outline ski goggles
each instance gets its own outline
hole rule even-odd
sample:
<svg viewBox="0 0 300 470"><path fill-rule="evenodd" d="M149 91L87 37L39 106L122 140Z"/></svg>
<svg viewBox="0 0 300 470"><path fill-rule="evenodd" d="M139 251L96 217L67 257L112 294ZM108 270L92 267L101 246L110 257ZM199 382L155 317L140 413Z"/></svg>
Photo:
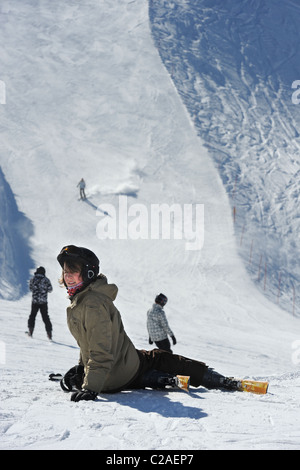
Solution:
<svg viewBox="0 0 300 470"><path fill-rule="evenodd" d="M86 248L80 247L78 247L74 245L67 245L62 248L58 256L57 255L57 260L63 268L64 260L69 257L72 258L79 258L90 265L95 266L99 266L99 260L95 254L90 250Z"/></svg>

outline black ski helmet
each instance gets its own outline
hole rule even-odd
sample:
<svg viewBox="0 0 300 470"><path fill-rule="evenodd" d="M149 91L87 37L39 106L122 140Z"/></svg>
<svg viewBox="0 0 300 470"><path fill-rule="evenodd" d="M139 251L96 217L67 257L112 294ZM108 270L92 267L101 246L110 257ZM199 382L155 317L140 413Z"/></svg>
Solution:
<svg viewBox="0 0 300 470"><path fill-rule="evenodd" d="M155 301L156 303L163 307L165 306L168 300L168 298L163 294L161 293L156 296Z"/></svg>
<svg viewBox="0 0 300 470"><path fill-rule="evenodd" d="M57 257L57 260L63 269L65 260L72 258L74 260L78 259L78 261L84 262L84 268L82 273L83 281L87 283L94 281L96 279L99 272L99 260L95 254L90 250L86 248L82 247L78 247L74 245L69 245L63 247Z"/></svg>
<svg viewBox="0 0 300 470"><path fill-rule="evenodd" d="M46 272L44 267L42 266L40 266L36 269L35 274L38 274L45 275Z"/></svg>

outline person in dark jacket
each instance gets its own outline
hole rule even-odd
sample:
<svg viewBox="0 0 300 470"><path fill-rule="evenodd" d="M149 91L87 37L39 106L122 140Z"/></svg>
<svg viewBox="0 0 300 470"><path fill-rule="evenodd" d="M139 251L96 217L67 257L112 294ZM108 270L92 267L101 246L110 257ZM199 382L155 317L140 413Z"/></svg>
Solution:
<svg viewBox="0 0 300 470"><path fill-rule="evenodd" d="M53 289L50 280L45 276L46 272L44 267L39 266L36 271L33 278L30 280L29 287L32 294L32 299L31 312L28 321L28 335L32 336L34 331L36 315L40 309L43 322L44 322L47 335L49 339L52 339L52 324L49 317L48 312L48 293L52 292Z"/></svg>
<svg viewBox="0 0 300 470"><path fill-rule="evenodd" d="M85 190L86 184L84 179L82 177L81 179L77 185L77 188L79 185L80 191L80 198L83 200L87 199L86 198Z"/></svg>
<svg viewBox="0 0 300 470"><path fill-rule="evenodd" d="M116 285L108 283L106 278L103 274L99 274L99 259L90 249L69 245L62 248L57 259L62 268L61 284L67 288L71 303L67 310L67 318L68 326L80 349L80 355L78 364L72 367L63 377L61 384L63 390L73 392L70 399L75 402L83 400L95 400L98 394L117 392L123 390L145 388L162 388L171 383L177 375L189 376L191 385L195 387L203 386L207 388L226 389L235 389L236 385L231 379L219 374L202 362L157 349L151 351L137 350L125 332L121 316L114 304L118 289Z"/></svg>

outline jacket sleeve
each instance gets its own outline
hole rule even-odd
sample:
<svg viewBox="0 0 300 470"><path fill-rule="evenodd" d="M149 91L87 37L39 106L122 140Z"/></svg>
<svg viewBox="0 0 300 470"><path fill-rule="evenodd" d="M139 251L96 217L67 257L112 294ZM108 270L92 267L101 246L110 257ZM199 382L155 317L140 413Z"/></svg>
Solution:
<svg viewBox="0 0 300 470"><path fill-rule="evenodd" d="M170 328L167 320L165 312L162 310L160 318L161 322L161 325L166 334L172 337L174 334Z"/></svg>
<svg viewBox="0 0 300 470"><path fill-rule="evenodd" d="M48 282L47 291L48 293L52 292L53 288L51 283L49 279L48 278Z"/></svg>
<svg viewBox="0 0 300 470"><path fill-rule="evenodd" d="M112 368L114 358L112 352L112 325L109 313L103 304L102 306L92 307L86 306L85 326L86 330L86 338L88 347L89 357L87 364L86 363L85 377L83 385L83 389L87 389L99 393L101 392L106 379Z"/></svg>

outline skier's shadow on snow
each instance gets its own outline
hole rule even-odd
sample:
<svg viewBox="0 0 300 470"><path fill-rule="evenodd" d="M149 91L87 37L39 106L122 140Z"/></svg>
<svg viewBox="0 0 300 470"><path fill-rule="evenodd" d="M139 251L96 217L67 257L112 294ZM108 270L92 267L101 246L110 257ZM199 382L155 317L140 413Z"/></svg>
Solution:
<svg viewBox="0 0 300 470"><path fill-rule="evenodd" d="M108 212L104 211L97 206L93 203L87 198L86 198L82 200L84 202L94 209L94 210L98 210L98 211L103 213L105 215L110 216Z"/></svg>
<svg viewBox="0 0 300 470"><path fill-rule="evenodd" d="M73 345L67 344L56 341L51 341L56 345L66 347L73 349L77 349L78 351L79 347L75 345ZM47 339L46 341L48 341Z"/></svg>
<svg viewBox="0 0 300 470"><path fill-rule="evenodd" d="M101 401L103 400L111 402L117 402L121 405L137 409L142 412L147 413L153 412L159 414L164 417L173 418L190 418L199 419L207 417L207 413L203 412L200 407L189 406L179 401L172 401L168 398L171 393L174 398L174 394L181 394L186 393L181 391L158 391L146 389L147 390L134 390L126 392L122 392L115 394L104 394L96 401ZM189 394L194 399L201 398L198 394L191 391Z"/></svg>

